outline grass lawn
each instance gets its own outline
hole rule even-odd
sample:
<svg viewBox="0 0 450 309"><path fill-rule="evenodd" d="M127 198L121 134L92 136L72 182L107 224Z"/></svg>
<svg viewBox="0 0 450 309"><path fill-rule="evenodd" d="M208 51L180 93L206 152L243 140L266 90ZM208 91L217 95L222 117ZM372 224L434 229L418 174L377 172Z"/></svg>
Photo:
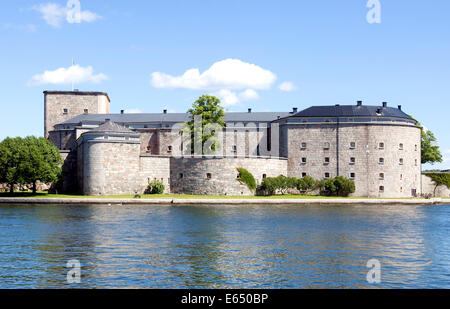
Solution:
<svg viewBox="0 0 450 309"><path fill-rule="evenodd" d="M188 195L166 194L159 195L141 195L141 199L370 199L366 197L343 197L308 195L292 195L288 194L284 195L268 196L220 196ZM13 198L70 198L74 199L78 198L89 199L133 199L135 195L121 195L99 196L68 195L60 194L49 194L46 192L38 192L36 195L29 192L17 192L12 195L8 192L0 192L0 198L12 197ZM402 198L406 200L410 198Z"/></svg>

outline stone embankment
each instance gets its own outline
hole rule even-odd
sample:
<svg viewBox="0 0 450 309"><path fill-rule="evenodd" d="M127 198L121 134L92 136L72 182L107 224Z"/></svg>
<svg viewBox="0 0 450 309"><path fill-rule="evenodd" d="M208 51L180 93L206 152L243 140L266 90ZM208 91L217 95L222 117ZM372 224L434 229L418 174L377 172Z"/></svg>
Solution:
<svg viewBox="0 0 450 309"><path fill-rule="evenodd" d="M32 192L33 185L31 184L27 184L23 185L15 185L14 187L14 191L17 192ZM37 191L47 191L50 189L51 185L45 183L37 182L36 187L37 187ZM9 192L10 188L9 184L0 183L0 192Z"/></svg>

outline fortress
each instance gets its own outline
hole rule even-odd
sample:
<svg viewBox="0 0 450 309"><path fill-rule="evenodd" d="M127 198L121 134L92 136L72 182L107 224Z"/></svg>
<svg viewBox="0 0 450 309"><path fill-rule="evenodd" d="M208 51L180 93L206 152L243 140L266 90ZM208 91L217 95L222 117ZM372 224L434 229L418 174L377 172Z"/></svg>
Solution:
<svg viewBox="0 0 450 309"><path fill-rule="evenodd" d="M378 106L368 106L359 101L353 105L314 106L300 111L296 108L289 112L263 112L225 113L226 126L219 138L223 141L220 155L210 156L193 156L188 152L179 126L190 119L190 115L178 113L130 114L110 114L110 99L106 93L98 92L62 91L45 91L45 136L59 148L64 160L64 191L81 193L87 195L109 195L143 193L150 182L155 179L161 180L165 185L167 193L217 195L249 195L250 191L236 180L238 166L250 171L259 183L263 178L283 175L300 178L308 175L318 179L344 176L354 180L356 189L354 196L394 198L417 196L421 194L421 130L415 121L402 111L401 105L395 108L383 103Z"/></svg>

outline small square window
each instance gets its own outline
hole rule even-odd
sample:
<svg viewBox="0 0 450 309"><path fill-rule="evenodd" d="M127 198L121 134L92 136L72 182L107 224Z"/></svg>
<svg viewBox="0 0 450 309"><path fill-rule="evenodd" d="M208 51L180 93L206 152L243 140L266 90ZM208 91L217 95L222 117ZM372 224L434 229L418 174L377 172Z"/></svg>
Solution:
<svg viewBox="0 0 450 309"><path fill-rule="evenodd" d="M330 178L330 173L325 173L325 178Z"/></svg>
<svg viewBox="0 0 450 309"><path fill-rule="evenodd" d="M384 158L379 158L379 164L382 165L384 164Z"/></svg>
<svg viewBox="0 0 450 309"><path fill-rule="evenodd" d="M302 173L302 178L306 177L307 175L307 173Z"/></svg>
<svg viewBox="0 0 450 309"><path fill-rule="evenodd" d="M308 158L304 157L301 159L301 163L305 164L306 162L307 164L307 159Z"/></svg>
<svg viewBox="0 0 450 309"><path fill-rule="evenodd" d="M384 149L385 145L384 143L379 143L379 149L382 149L380 150Z"/></svg>
<svg viewBox="0 0 450 309"><path fill-rule="evenodd" d="M172 152L172 148L173 150L172 146L168 146L168 152Z"/></svg>
<svg viewBox="0 0 450 309"><path fill-rule="evenodd" d="M400 180L403 180L403 174L400 174Z"/></svg>
<svg viewBox="0 0 450 309"><path fill-rule="evenodd" d="M405 144L401 143L399 145L399 150L403 150L404 149L404 145Z"/></svg>
<svg viewBox="0 0 450 309"><path fill-rule="evenodd" d="M265 179L267 178L267 175L265 174L263 174L262 178Z"/></svg>
<svg viewBox="0 0 450 309"><path fill-rule="evenodd" d="M379 175L379 179L382 180L386 179L385 178L385 174L384 173L380 173Z"/></svg>
<svg viewBox="0 0 450 309"><path fill-rule="evenodd" d="M399 164L402 165L404 164L404 162L403 158L400 158L399 160Z"/></svg>
<svg viewBox="0 0 450 309"><path fill-rule="evenodd" d="M212 178L212 174L211 173L207 173L207 179L211 179Z"/></svg>
<svg viewBox="0 0 450 309"><path fill-rule="evenodd" d="M350 159L350 164L353 165L356 163L356 158L352 157Z"/></svg>
<svg viewBox="0 0 450 309"><path fill-rule="evenodd" d="M418 145L415 145L415 151L418 151Z"/></svg>
<svg viewBox="0 0 450 309"><path fill-rule="evenodd" d="M307 143L301 143L301 149L306 149L307 147Z"/></svg>
<svg viewBox="0 0 450 309"><path fill-rule="evenodd" d="M180 173L179 175L179 179L183 179L184 176L183 173Z"/></svg>
<svg viewBox="0 0 450 309"><path fill-rule="evenodd" d="M330 148L330 143L326 142L325 144L324 142L324 150L329 150Z"/></svg>
<svg viewBox="0 0 450 309"><path fill-rule="evenodd" d="M324 162L325 164L329 164L330 162L330 158L329 157L325 157Z"/></svg>
<svg viewBox="0 0 450 309"><path fill-rule="evenodd" d="M235 145L232 146L232 151L236 152L237 150L237 146Z"/></svg>
<svg viewBox="0 0 450 309"><path fill-rule="evenodd" d="M355 173L350 173L350 179L355 179Z"/></svg>
<svg viewBox="0 0 450 309"><path fill-rule="evenodd" d="M350 145L350 149L355 149L356 147L356 143L355 142L351 142Z"/></svg>
<svg viewBox="0 0 450 309"><path fill-rule="evenodd" d="M68 109L63 109L63 114L68 114Z"/></svg>
<svg viewBox="0 0 450 309"><path fill-rule="evenodd" d="M383 193L384 191L384 186L380 186L379 189L380 193Z"/></svg>
<svg viewBox="0 0 450 309"><path fill-rule="evenodd" d="M84 109L84 114L88 114L89 113L88 109Z"/></svg>

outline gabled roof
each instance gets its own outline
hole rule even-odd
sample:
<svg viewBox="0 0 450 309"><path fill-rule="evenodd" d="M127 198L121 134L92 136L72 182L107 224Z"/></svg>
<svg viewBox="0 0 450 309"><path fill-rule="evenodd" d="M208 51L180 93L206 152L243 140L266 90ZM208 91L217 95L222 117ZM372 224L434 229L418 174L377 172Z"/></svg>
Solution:
<svg viewBox="0 0 450 309"><path fill-rule="evenodd" d="M315 106L308 108L290 116L291 117L375 117L379 116L399 118L413 120L413 119L406 114L400 109L398 108L375 106L370 106L344 105L338 105L334 106Z"/></svg>
<svg viewBox="0 0 450 309"><path fill-rule="evenodd" d="M64 125L77 125L81 123L99 124L104 123L106 119L110 119L113 122L124 124L143 123L155 123L159 124L164 123L182 123L190 120L190 115L186 113L155 113L149 114L142 113L138 114L81 114L62 123ZM224 118L226 122L270 122L274 120L288 116L291 113L285 112L253 112L249 113L241 112L229 112L231 113L226 113Z"/></svg>
<svg viewBox="0 0 450 309"><path fill-rule="evenodd" d="M113 122L108 119L105 123L96 128L94 128L96 129L88 132L91 133L106 133L110 132L119 133L129 133L134 134L136 133L129 129L119 125Z"/></svg>

